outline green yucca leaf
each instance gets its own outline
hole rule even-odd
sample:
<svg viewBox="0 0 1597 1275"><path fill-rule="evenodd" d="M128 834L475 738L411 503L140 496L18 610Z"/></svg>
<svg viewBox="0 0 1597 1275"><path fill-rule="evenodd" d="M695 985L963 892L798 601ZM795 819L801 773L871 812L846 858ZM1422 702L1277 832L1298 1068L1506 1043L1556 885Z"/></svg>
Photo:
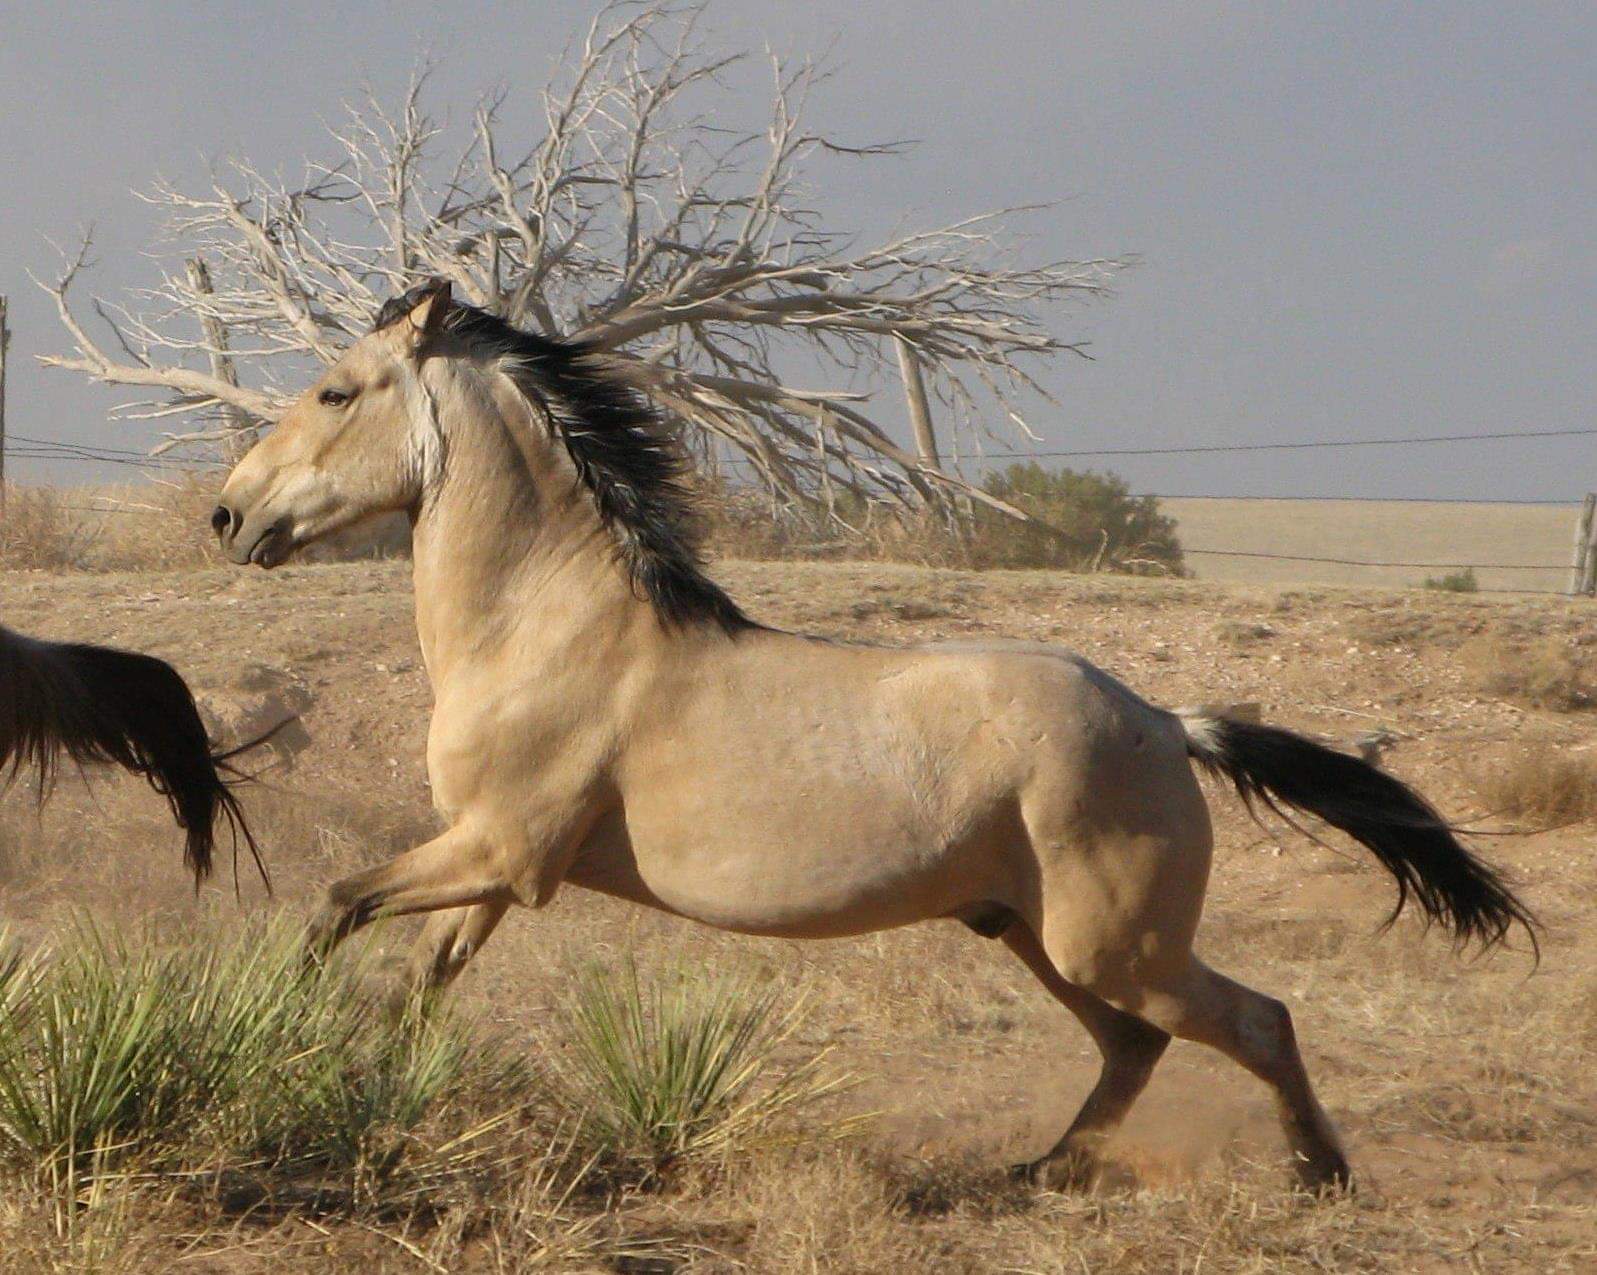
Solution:
<svg viewBox="0 0 1597 1275"><path fill-rule="evenodd" d="M630 960L613 976L592 968L579 979L563 1016L571 1044L570 1058L558 1067L568 1089L585 1111L590 1138L610 1153L625 1158L641 1158L659 1168L679 1158L716 1153L769 1135L780 1120L846 1083L821 1075L822 1050L778 1077L773 1076L772 1056L792 1038L804 1016L802 997L786 1010L779 1009L777 993L738 979L694 979L680 973L645 983Z"/></svg>
<svg viewBox="0 0 1597 1275"><path fill-rule="evenodd" d="M95 1198L95 1184L134 1159L144 1171L183 1173L207 1163L247 1163L283 1173L341 1174L367 1192L403 1177L440 1173L474 1154L470 1129L449 1139L447 1154L428 1165L413 1132L461 1093L503 1097L527 1079L526 1068L509 1064L492 1048L470 1047L463 1028L447 1014L410 1012L397 1027L359 992L359 960L317 974L306 971L300 927L282 921L205 948L162 948L151 940L112 936L83 921L50 958L25 959L0 934L0 1164L28 1173L54 1196L65 1227L82 1199ZM473 1127L485 1133L499 1124L479 1118Z"/></svg>

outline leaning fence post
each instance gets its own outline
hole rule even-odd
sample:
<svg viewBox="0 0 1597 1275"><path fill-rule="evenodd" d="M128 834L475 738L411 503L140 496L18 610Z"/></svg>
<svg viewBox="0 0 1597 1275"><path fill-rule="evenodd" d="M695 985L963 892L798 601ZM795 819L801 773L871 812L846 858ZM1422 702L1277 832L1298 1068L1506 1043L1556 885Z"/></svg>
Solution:
<svg viewBox="0 0 1597 1275"><path fill-rule="evenodd" d="M1569 584L1567 591L1571 596L1579 596L1590 591L1587 582L1592 555L1591 543L1594 521L1594 514L1597 510L1597 493L1587 493L1576 526Z"/></svg>
<svg viewBox="0 0 1597 1275"><path fill-rule="evenodd" d="M5 497L5 452L6 448L5 431L5 388L7 351L11 334L8 324L8 305L6 296L0 295L0 512L4 511Z"/></svg>
<svg viewBox="0 0 1597 1275"><path fill-rule="evenodd" d="M1597 505L1594 505L1593 517L1588 520L1588 529L1582 588L1582 594L1588 596L1597 595Z"/></svg>

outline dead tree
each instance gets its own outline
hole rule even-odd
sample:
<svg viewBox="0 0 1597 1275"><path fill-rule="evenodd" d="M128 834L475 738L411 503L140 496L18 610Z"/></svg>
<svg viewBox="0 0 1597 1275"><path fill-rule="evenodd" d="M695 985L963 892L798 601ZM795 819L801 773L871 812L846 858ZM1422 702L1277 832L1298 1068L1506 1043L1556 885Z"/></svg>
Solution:
<svg viewBox="0 0 1597 1275"><path fill-rule="evenodd" d="M178 254L162 282L115 308L96 303L110 339L98 342L75 314L69 294L86 256L81 251L49 288L75 350L44 361L108 383L158 391L124 413L192 420L162 445L219 444L273 417L283 392L366 330L378 305L425 274L450 277L462 295L523 325L593 343L628 361L639 385L686 427L689 441L709 463L740 462L783 504L802 505L823 489L911 503L956 492L1008 509L946 468L931 438L930 401L937 401L946 457L980 450L983 438L1031 437L1021 409L1047 359L1082 350L1048 325L1062 301L1102 294L1122 262L1098 260L1016 264L1004 240L1005 212L862 245L813 205L804 180L820 156L865 160L894 153L897 144L846 146L805 128L804 105L829 82L818 66L774 64L770 120L761 130L728 131L717 108L742 56L713 53L699 37L700 7L612 5L603 10L543 97L543 133L526 144L506 135L500 97L479 104L467 136L455 137L427 113L425 72L390 110L368 92L332 136L332 156L309 162L301 181L284 183L239 160L205 192L160 185L147 197L163 210ZM875 391L898 391L900 366L916 411L917 446L901 446L875 414ZM798 384L793 369L807 367L820 384ZM208 262L208 276L184 268L195 255Z"/></svg>

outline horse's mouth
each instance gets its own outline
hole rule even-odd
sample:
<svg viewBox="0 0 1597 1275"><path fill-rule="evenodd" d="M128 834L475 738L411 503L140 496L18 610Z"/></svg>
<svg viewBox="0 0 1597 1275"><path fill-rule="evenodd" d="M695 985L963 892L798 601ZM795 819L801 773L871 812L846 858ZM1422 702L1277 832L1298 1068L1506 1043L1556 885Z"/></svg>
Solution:
<svg viewBox="0 0 1597 1275"><path fill-rule="evenodd" d="M265 569L273 568L287 558L294 548L293 540L285 525L278 523L267 528L251 548L247 556L248 561Z"/></svg>

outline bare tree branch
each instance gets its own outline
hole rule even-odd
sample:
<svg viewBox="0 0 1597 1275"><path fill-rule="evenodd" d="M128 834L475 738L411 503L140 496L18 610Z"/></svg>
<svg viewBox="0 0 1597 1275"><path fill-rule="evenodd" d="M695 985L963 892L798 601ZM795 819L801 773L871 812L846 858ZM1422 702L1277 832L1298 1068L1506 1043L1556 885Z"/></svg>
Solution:
<svg viewBox="0 0 1597 1275"><path fill-rule="evenodd" d="M605 6L542 95L542 135L515 139L503 127L503 94L482 100L466 128L452 132L427 112L428 67L421 68L391 109L368 90L331 134L331 150L291 184L237 160L201 194L159 184L147 198L164 211L175 258L158 283L114 312L100 308L121 353L114 357L92 339L69 306L69 289L87 261L87 242L50 290L75 353L44 360L105 382L164 390L164 403L134 405L128 414L211 415L223 404L249 425L274 415L281 393L364 331L382 301L427 274L449 277L466 297L513 320L606 349L684 427L687 439L707 461L739 457L781 502L833 508L839 490L897 503L955 493L1017 513L899 442L875 413L879 401L898 406L901 349L921 374L949 456L978 454L986 438L1032 437L1023 409L1045 391L1037 375L1061 354L1086 354L1050 326L1064 302L1104 295L1122 260L1017 262L1005 229L1019 208L864 242L838 228L810 195L816 161L867 162L902 146L824 138L805 125L806 102L831 88L824 65L772 63L770 114L763 126L741 130L725 125L726 87L746 59L708 47L700 31L704 5L626 3ZM226 420L174 433L164 446L214 445ZM197 286L182 261L200 255L209 265L209 289ZM796 369L842 387L831 391L794 385ZM199 369L232 366L252 388Z"/></svg>

